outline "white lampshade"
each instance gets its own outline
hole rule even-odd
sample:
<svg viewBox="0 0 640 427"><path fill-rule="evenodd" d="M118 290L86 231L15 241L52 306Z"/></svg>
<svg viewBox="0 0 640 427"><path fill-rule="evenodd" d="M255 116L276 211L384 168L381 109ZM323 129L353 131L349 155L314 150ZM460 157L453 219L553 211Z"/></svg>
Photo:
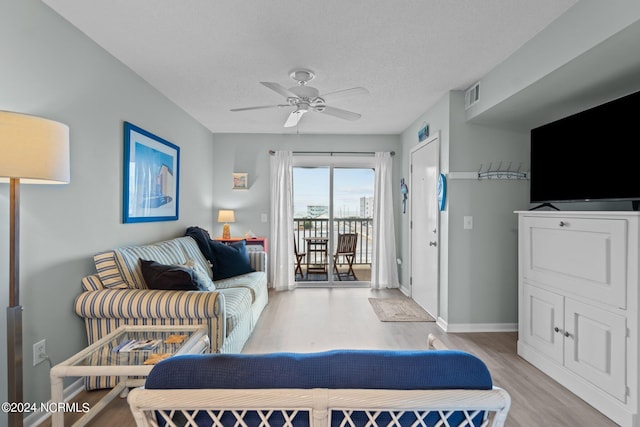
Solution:
<svg viewBox="0 0 640 427"><path fill-rule="evenodd" d="M235 212L232 210L219 210L218 213L218 222L223 223L231 223L235 222Z"/></svg>
<svg viewBox="0 0 640 427"><path fill-rule="evenodd" d="M69 129L67 125L54 121L34 116L14 112L0 111L0 182L8 182L8 178L20 178L20 183L61 184L70 182Z"/></svg>

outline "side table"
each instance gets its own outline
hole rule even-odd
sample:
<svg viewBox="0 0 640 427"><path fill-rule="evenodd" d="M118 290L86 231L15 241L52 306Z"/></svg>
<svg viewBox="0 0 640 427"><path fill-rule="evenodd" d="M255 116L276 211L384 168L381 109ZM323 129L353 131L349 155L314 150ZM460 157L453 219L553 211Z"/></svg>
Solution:
<svg viewBox="0 0 640 427"><path fill-rule="evenodd" d="M264 237L247 238L241 237L232 237L228 239L218 237L213 240L223 243L228 244L235 243L240 241L245 240L248 247L253 246L261 246L264 250L264 252L268 253L268 238Z"/></svg>

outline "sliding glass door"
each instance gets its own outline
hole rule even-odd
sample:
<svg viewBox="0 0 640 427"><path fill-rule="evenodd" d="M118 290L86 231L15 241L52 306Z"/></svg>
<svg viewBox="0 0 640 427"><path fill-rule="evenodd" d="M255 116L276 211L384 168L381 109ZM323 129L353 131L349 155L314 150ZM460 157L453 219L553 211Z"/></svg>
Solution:
<svg viewBox="0 0 640 427"><path fill-rule="evenodd" d="M374 169L368 164L372 161L367 158L363 159L327 158L312 157L295 159L293 174L294 220L294 237L296 252L294 261L297 285L322 286L369 286L371 269L374 175Z"/></svg>

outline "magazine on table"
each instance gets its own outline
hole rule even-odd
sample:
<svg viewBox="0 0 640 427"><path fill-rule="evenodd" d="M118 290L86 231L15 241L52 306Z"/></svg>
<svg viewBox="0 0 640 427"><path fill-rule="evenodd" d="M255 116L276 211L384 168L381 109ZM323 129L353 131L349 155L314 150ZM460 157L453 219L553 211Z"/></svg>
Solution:
<svg viewBox="0 0 640 427"><path fill-rule="evenodd" d="M126 340L121 343L113 349L113 352L119 352L142 351L148 351L153 350L161 343L162 339L147 339L145 340Z"/></svg>

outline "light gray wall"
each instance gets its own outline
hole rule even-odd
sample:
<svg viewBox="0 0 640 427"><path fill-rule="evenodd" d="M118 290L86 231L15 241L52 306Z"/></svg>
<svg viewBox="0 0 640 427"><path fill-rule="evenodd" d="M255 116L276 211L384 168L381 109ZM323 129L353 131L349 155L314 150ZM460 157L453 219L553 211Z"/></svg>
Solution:
<svg viewBox="0 0 640 427"><path fill-rule="evenodd" d="M453 329L458 325L513 325L517 323L517 217L513 211L528 208L529 190L528 180L500 180L450 179L449 183L448 238L448 323ZM451 92L450 172L477 172L482 164L485 170L491 162L495 169L501 161L503 170L512 161L512 169L516 169L522 163L523 170L528 170L529 148L529 134L472 124L466 121L463 92ZM467 231L463 227L463 216L473 216L473 229Z"/></svg>
<svg viewBox="0 0 640 427"><path fill-rule="evenodd" d="M214 158L213 177L215 189L215 202L213 207L216 214L218 209L234 209L236 213L236 223L231 224L231 234L242 236L251 229L256 235L270 237L268 223L261 223L260 213L269 213L270 201L270 185L269 180L270 150L313 151L352 151L356 152L395 151L394 162L394 186L394 194L397 200L396 207L396 225L401 214L399 192L395 192L399 188L401 160L402 156L399 135L339 135L245 134L215 134L214 139ZM233 172L247 172L249 180L249 190L232 190L232 176ZM209 229L213 237L221 235L221 224L215 223Z"/></svg>
<svg viewBox="0 0 640 427"><path fill-rule="evenodd" d="M214 192L212 134L38 0L2 0L0 19L0 109L38 115L66 123L70 127L71 153L71 184L58 186L21 186L21 302L24 307L24 401L45 402L50 398L49 367L46 362L32 368L32 344L42 339L47 339L47 352L53 363L58 363L87 345L83 321L73 312L73 299L80 291L80 278L95 271L91 258L94 253L116 246L151 242L182 235L189 225L211 223ZM181 147L180 208L179 221L130 224L122 224L123 124L125 119ZM8 185L0 183L0 307L8 306ZM0 378L6 378L6 353L0 350ZM0 318L0 342L6 342L6 323L4 313ZM7 401L5 385L0 388L0 401ZM3 413L0 417L0 425L7 425Z"/></svg>
<svg viewBox="0 0 640 427"><path fill-rule="evenodd" d="M605 2L598 0L580 0L565 13L558 18L480 80L480 101L468 110L468 118L472 119L558 70L640 19L640 2L632 0L613 2ZM570 89L574 82L564 79L562 85L554 88L558 91L563 92ZM629 55L634 55L632 46L628 45ZM579 73L589 73L591 70L574 70ZM542 107L559 109L552 104ZM584 88L584 90L593 90L593 88Z"/></svg>
<svg viewBox="0 0 640 427"><path fill-rule="evenodd" d="M517 323L517 248L516 233L517 221L513 211L528 208L528 181L480 181L472 179L447 179L447 206L440 216L440 278L439 317L451 327L465 328L471 324L485 324L490 328ZM414 122L401 136L403 148L403 174L409 175L410 150L418 145L417 132L425 123L429 123L431 135L440 130L440 171L449 177L452 172L477 172L481 165L503 160L517 165L522 162L527 166L529 152L528 135L511 131L472 124L466 121L463 92L454 91L448 93L432 108ZM410 252L409 217L404 215L401 225L402 235L402 257L408 261ZM473 230L463 230L463 216L473 216ZM403 264L403 277L410 276L410 261ZM409 188L410 198L420 197Z"/></svg>

